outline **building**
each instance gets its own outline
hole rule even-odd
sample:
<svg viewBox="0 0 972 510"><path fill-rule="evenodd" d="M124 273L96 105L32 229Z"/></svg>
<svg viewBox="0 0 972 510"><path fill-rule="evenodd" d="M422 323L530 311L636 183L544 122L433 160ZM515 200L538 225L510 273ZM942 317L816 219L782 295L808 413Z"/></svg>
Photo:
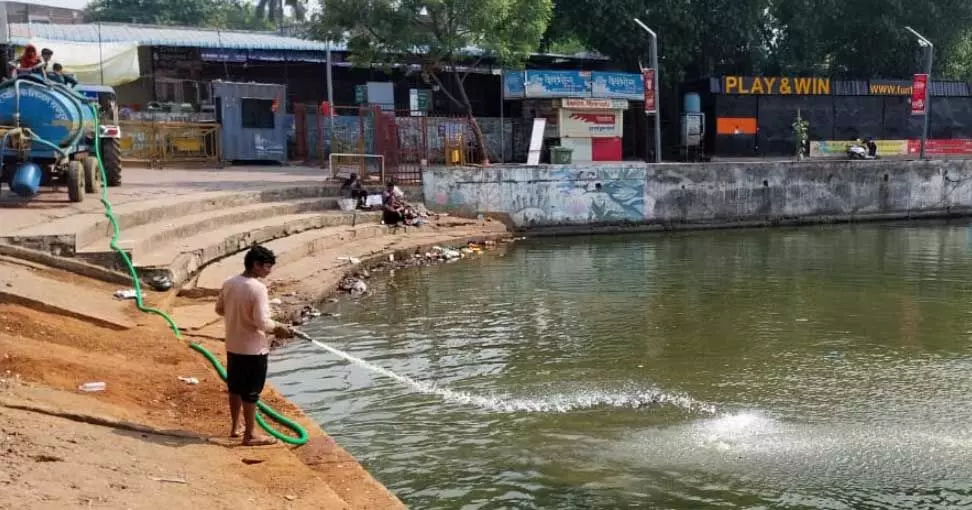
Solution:
<svg viewBox="0 0 972 510"><path fill-rule="evenodd" d="M798 116L808 122L811 157L843 157L848 143L859 138L871 137L878 142L880 156L905 156L917 154L923 126L923 116L911 114L911 80L876 79L866 80L836 80L826 77L782 76L722 76L685 84L683 92L700 94L702 111L706 118L705 150L708 154L725 157L779 157L795 155L794 122ZM930 82L928 153L935 155L972 154L972 87L968 82Z"/></svg>
<svg viewBox="0 0 972 510"><path fill-rule="evenodd" d="M112 43L138 44L138 80L116 86L120 104L140 106L151 102L205 104L210 101L208 84L213 80L246 81L289 84L291 101L316 100L325 96L324 73L327 46L323 43L282 36L272 33L229 31L105 23L63 25L10 23L10 42L17 47L34 40L54 41L88 46L93 52ZM105 58L102 65L112 65Z"/></svg>
<svg viewBox="0 0 972 510"><path fill-rule="evenodd" d="M7 24L76 24L84 22L84 13L80 10L50 5L42 1L35 2L2 1L0 11L0 31L7 31ZM6 32L4 35L3 40L6 40Z"/></svg>

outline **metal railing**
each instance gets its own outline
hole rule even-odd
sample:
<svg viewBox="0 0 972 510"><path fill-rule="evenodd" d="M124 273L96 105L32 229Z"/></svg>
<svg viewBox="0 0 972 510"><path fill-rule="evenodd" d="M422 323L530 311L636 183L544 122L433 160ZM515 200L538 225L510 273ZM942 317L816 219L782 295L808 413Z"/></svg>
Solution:
<svg viewBox="0 0 972 510"><path fill-rule="evenodd" d="M408 111L389 111L370 106L356 107L335 107L333 119L321 114L314 105L296 104L294 108L295 146L296 158L310 164L328 165L331 154L340 154L342 160L349 161L352 154L367 157L382 156L384 176L402 183L420 183L422 169L429 165L462 165L478 161L478 145L469 121L462 116L446 116Z"/></svg>

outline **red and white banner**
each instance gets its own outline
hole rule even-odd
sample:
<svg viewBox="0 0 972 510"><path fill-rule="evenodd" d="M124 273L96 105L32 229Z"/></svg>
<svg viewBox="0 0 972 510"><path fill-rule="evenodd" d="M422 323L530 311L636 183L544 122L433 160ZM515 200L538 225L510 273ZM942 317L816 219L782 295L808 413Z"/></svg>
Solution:
<svg viewBox="0 0 972 510"><path fill-rule="evenodd" d="M928 74L914 74L911 98L911 115L920 115L922 116L927 114L927 107L926 100L928 80Z"/></svg>
<svg viewBox="0 0 972 510"><path fill-rule="evenodd" d="M931 139L926 141L926 155L940 155L949 156L972 155L972 140L964 139ZM920 154L920 140L909 140L908 147L909 154Z"/></svg>
<svg viewBox="0 0 972 510"><path fill-rule="evenodd" d="M622 112L617 110L580 110L560 109L560 116L559 136L573 138L610 138L623 136L622 127Z"/></svg>
<svg viewBox="0 0 972 510"><path fill-rule="evenodd" d="M644 109L647 114L656 114L657 108L655 93L655 69L648 69L643 69L642 71L644 86Z"/></svg>
<svg viewBox="0 0 972 510"><path fill-rule="evenodd" d="M619 110L627 110L629 105L627 100L591 98L563 98L561 107L569 109L596 109Z"/></svg>

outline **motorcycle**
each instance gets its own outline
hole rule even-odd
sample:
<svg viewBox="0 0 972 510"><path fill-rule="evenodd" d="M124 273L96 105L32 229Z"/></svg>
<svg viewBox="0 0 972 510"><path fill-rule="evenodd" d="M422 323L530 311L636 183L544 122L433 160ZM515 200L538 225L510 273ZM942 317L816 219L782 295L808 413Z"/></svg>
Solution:
<svg viewBox="0 0 972 510"><path fill-rule="evenodd" d="M877 159L876 149L872 155L867 143L855 142L847 147L846 153L848 158L852 160L872 160Z"/></svg>

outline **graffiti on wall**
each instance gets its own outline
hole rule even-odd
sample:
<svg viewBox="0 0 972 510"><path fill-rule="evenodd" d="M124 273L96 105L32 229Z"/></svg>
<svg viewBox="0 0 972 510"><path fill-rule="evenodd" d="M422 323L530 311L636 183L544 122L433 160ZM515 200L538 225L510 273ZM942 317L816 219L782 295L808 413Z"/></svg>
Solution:
<svg viewBox="0 0 972 510"><path fill-rule="evenodd" d="M509 215L515 226L528 226L532 225L640 222L650 218L653 204L646 204L646 167L618 165L579 166L523 167L499 169L436 169L426 172L423 180L426 199L436 208L477 213L497 213Z"/></svg>

